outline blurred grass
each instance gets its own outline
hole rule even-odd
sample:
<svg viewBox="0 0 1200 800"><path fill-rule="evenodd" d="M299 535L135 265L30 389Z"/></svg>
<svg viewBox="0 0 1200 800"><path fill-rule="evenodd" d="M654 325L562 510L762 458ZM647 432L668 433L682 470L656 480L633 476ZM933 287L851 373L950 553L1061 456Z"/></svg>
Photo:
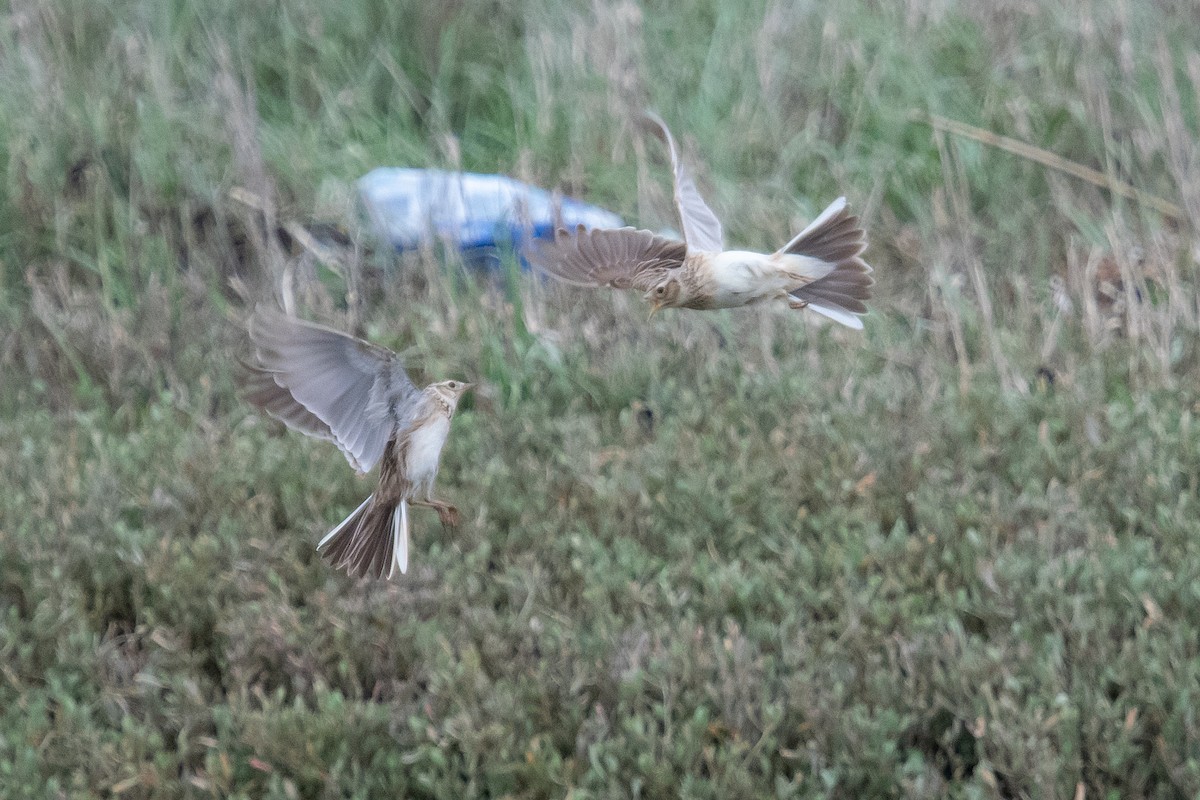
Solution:
<svg viewBox="0 0 1200 800"><path fill-rule="evenodd" d="M438 797L780 796L1174 797L1200 794L1200 430L1197 426L1197 151L1200 63L1187 4L787 4L483 3L209 4L14 2L3 20L0 94L0 574L0 793L5 796ZM445 166L510 173L606 205L642 226L675 225L661 148L637 135L630 110L651 105L670 120L734 244L771 249L843 192L866 218L880 284L864 336L779 310L661 315L647 325L636 298L580 293L515 277L482 281L432 254L400 258L374 251L354 220L352 180L379 163ZM482 384L455 422L439 484L466 514L456 533L419 514L414 570L395 584L353 584L318 562L312 543L369 491L335 451L260 419L235 399L232 371L245 304L273 292L282 278L314 315L407 351L420 378L466 377ZM1032 143L1183 207L1183 225L1019 157L930 130L912 112L937 114ZM274 229L313 220L346 228L354 245L331 267Z"/></svg>

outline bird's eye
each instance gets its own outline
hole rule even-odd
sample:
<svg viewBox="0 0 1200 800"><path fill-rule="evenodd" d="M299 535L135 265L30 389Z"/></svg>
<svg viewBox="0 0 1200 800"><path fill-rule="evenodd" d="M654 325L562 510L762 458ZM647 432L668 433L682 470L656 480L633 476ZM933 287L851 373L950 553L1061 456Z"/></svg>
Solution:
<svg viewBox="0 0 1200 800"><path fill-rule="evenodd" d="M656 288L656 294L661 296L661 295L665 294L666 286L661 285Z"/></svg>
<svg viewBox="0 0 1200 800"><path fill-rule="evenodd" d="M458 383L455 381L450 381L448 385L450 389L454 390L458 388Z"/></svg>

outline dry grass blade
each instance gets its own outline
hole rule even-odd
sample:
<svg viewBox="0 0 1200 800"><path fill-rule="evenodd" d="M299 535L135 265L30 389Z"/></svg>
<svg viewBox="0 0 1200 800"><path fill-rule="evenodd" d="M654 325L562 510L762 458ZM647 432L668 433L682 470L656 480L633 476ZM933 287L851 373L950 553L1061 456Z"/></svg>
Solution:
<svg viewBox="0 0 1200 800"><path fill-rule="evenodd" d="M1066 159L1056 154L1023 141L994 133L985 129L936 115L915 111L910 115L914 121L925 122L936 130L949 133L986 144L1068 174L1154 209L1165 216L1181 221L1187 218L1184 210L1177 205L1118 180L1112 178L1099 171Z"/></svg>

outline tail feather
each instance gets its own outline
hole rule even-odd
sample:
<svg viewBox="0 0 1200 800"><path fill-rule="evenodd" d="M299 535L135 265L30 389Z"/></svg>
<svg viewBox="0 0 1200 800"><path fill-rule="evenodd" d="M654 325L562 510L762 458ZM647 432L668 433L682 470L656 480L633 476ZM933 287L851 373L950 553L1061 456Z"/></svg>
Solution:
<svg viewBox="0 0 1200 800"><path fill-rule="evenodd" d="M407 571L408 557L408 534L407 503L402 500L397 504L377 503L374 493L343 521L322 538L317 547L319 553L339 569L343 569L352 577L392 578L398 566L402 574Z"/></svg>
<svg viewBox="0 0 1200 800"><path fill-rule="evenodd" d="M836 200L814 221L778 252L818 259L832 265L833 269L821 278L792 291L790 295L797 300L807 304L808 308L851 328L862 329L862 323L857 317L868 312L865 301L870 299L874 281L871 268L860 256L867 246L866 234L858 223L858 218L850 213L845 197Z"/></svg>
<svg viewBox="0 0 1200 800"><path fill-rule="evenodd" d="M836 306L810 303L807 308L843 325L855 330L862 330L864 326L860 318L852 313L843 310Z"/></svg>
<svg viewBox="0 0 1200 800"><path fill-rule="evenodd" d="M858 225L858 218L851 213L845 197L840 197L832 203L800 233L789 242L780 252L807 256L833 263L858 255L865 250L867 243L864 231Z"/></svg>
<svg viewBox="0 0 1200 800"><path fill-rule="evenodd" d="M857 314L866 314L868 310L864 300L869 299L869 295L864 296L860 291L861 285L844 281L827 283L825 279L802 288L794 293L811 304L820 305L836 305L847 311Z"/></svg>
<svg viewBox="0 0 1200 800"><path fill-rule="evenodd" d="M393 514L393 557L387 578L391 579L397 566L402 574L406 574L408 563L408 524L407 513L408 503L402 500L397 506Z"/></svg>

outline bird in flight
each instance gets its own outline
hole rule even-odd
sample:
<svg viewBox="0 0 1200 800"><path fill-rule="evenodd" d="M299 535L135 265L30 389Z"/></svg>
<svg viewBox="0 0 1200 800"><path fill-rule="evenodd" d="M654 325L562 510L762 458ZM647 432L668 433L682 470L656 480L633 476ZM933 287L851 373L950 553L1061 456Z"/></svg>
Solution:
<svg viewBox="0 0 1200 800"><path fill-rule="evenodd" d="M334 443L360 475L380 464L378 487L362 504L318 543L318 553L351 576L390 577L408 570L409 506L425 506L435 508L444 527L458 525L457 508L431 496L442 452L459 399L473 385L450 379L418 389L405 371L400 357L391 351L327 327L294 318L260 305L248 321L255 363L246 364L242 384L244 399L297 431Z"/></svg>
<svg viewBox="0 0 1200 800"><path fill-rule="evenodd" d="M860 257L867 245L866 235L842 196L829 205L817 218L786 245L772 254L725 249L721 223L702 198L665 123L656 115L648 112L645 117L668 148L674 175L674 197L683 227L684 242L629 227L614 229L557 228L552 241L533 240L523 254L532 265L565 282L583 286L641 290L652 307L651 314L665 307L708 309L735 307L780 298L794 309L810 309L848 327L860 330L874 281L871 268Z"/></svg>

